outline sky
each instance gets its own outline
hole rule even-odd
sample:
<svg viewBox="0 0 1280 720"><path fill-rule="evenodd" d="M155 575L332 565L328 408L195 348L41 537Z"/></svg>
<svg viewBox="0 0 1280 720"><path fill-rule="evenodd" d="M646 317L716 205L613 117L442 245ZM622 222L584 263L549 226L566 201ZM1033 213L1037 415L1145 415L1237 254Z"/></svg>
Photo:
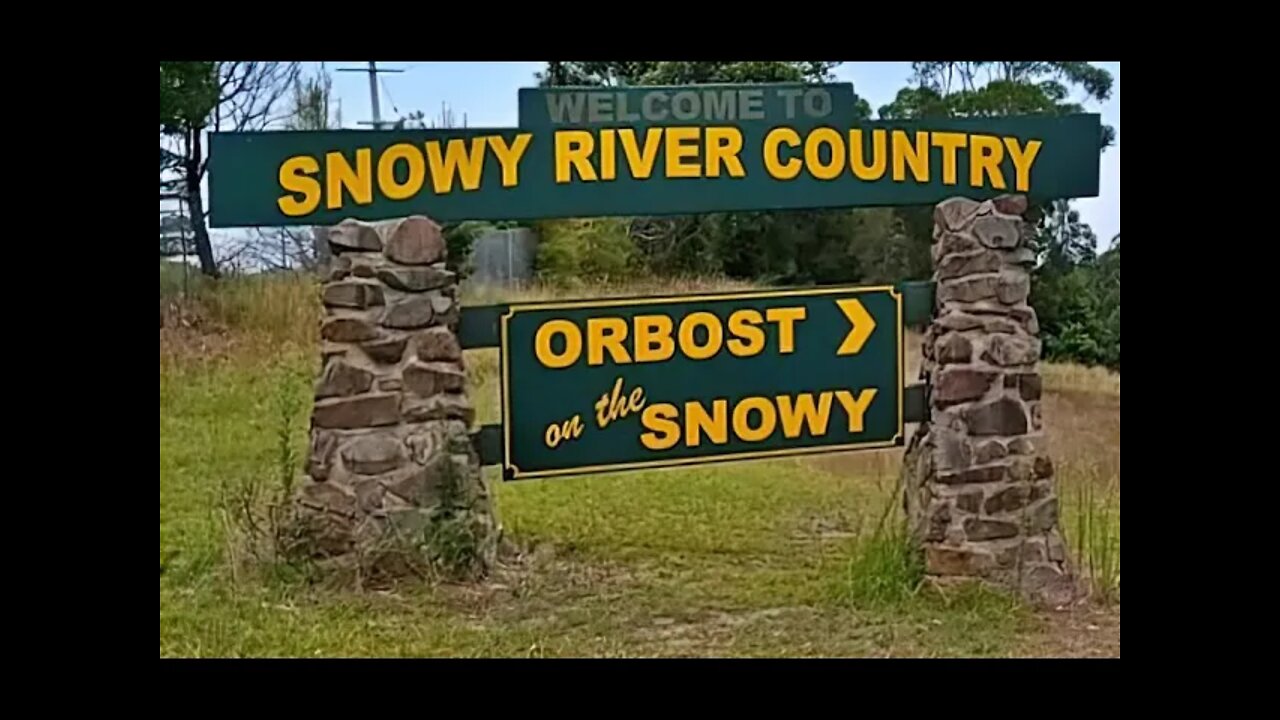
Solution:
<svg viewBox="0 0 1280 720"><path fill-rule="evenodd" d="M517 126L517 89L535 85L534 73L545 67L545 62L455 62L378 63L378 68L403 69L401 73L378 74L382 119L393 119L420 109L429 117L440 117L443 103L451 109L459 125L465 116L467 126L502 128ZM1086 111L1101 113L1103 123L1115 127L1118 141L1101 156L1100 197L1073 200L1082 220L1092 226L1102 251L1120 231L1120 62L1096 62L1114 75L1113 95L1105 103L1085 102ZM898 90L908 85L911 72L910 62L845 62L834 71L838 81L853 83L855 93L868 101L874 111L892 101ZM340 103L342 125L349 128L369 127L358 123L372 119L368 74L363 72L335 72L339 67L364 68L364 63L329 63L325 66L333 78L333 94Z"/></svg>

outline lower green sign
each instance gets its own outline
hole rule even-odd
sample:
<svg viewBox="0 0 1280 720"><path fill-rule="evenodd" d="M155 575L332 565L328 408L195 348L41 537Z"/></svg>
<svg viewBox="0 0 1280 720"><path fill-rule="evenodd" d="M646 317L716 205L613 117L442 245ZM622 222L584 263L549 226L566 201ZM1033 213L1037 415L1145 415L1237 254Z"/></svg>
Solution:
<svg viewBox="0 0 1280 720"><path fill-rule="evenodd" d="M504 478L517 479L900 445L903 435L903 301L894 287L849 287L690 296L511 305L501 321Z"/></svg>

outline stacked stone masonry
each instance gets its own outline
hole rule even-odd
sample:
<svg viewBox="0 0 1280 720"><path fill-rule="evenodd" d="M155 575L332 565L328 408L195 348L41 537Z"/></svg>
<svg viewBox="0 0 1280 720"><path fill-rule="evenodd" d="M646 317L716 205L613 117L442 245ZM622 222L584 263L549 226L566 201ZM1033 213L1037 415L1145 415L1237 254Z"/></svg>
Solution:
<svg viewBox="0 0 1280 720"><path fill-rule="evenodd" d="M1022 217L1027 205L1023 197L1007 196L983 202L955 197L936 206L933 250L936 290L935 317L924 335L922 373L931 385L929 422L922 423L908 446L905 503L915 536L923 548L927 572L938 577L979 577L1019 590L1037 600L1056 605L1071 601L1076 591L1058 524L1059 504L1054 488L1052 463L1044 451L1040 410L1041 386L1038 364L1042 347L1035 312L1028 304L1030 273L1036 257L1026 243L1031 227Z"/></svg>
<svg viewBox="0 0 1280 720"><path fill-rule="evenodd" d="M475 412L468 398L463 356L456 333L460 313L457 278L445 266L446 248L440 227L428 218L418 216L378 224L347 220L326 232L333 256L321 297L326 311L321 329L322 365L316 384L306 482L301 487L299 501L312 520L321 520L316 549L320 555L344 556L363 543L385 537L388 530L415 532L422 529L450 483L459 505L470 512L485 538L495 535L489 500L469 433Z"/></svg>

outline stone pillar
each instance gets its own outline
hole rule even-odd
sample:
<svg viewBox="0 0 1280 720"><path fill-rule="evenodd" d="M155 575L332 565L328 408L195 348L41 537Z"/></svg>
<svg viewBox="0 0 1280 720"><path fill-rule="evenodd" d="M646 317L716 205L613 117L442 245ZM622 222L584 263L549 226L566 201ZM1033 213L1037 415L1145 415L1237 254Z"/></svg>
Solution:
<svg viewBox="0 0 1280 720"><path fill-rule="evenodd" d="M322 299L326 310L321 330L322 369L316 384L306 482L300 488L299 504L308 523L308 549L317 555L342 557L364 552L393 536L421 549L435 522L444 518L467 530L481 568L492 559L496 532L478 458L468 435L475 413L467 397L463 358L456 332L460 314L457 277L445 268L446 245L437 223L418 216L373 224L348 219L326 232L333 256Z"/></svg>
<svg viewBox="0 0 1280 720"><path fill-rule="evenodd" d="M962 198L952 198L936 206L933 250L936 312L923 340L922 374L930 381L929 422L922 423L908 445L904 501L914 536L922 547L927 573L937 578L981 578L1018 591L1036 601L1057 605L1072 601L1076 588L1058 527L1059 505L1054 486L1052 461L1043 453L1039 329L1035 312L1027 303L1035 254L1026 244L1032 227L1021 217L1028 206L1024 197L1008 196L981 203Z"/></svg>

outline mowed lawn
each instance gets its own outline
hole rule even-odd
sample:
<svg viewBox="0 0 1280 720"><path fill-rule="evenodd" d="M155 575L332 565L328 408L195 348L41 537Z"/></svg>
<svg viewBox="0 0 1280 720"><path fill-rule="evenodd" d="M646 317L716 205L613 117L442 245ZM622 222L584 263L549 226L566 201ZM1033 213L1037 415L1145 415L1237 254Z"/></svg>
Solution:
<svg viewBox="0 0 1280 720"><path fill-rule="evenodd" d="M304 458L311 375L319 360L305 333L227 330L162 330L160 394L160 652L162 656L503 656L566 657L683 656L926 656L1119 655L1119 603L1090 604L1058 612L1034 612L993 591L922 589L879 601L851 591L857 551L888 507L896 508L899 450L504 483L487 468L500 521L514 549L486 581L462 586L407 582L387 591L307 586L229 562L234 550L220 507L221 488L254 478L273 482L281 462L282 408L297 408L287 440L294 457ZM1070 525L1087 486L1119 548L1119 377L1099 371L1047 366L1045 413L1064 503L1064 523ZM481 423L497 420L496 350L466 353Z"/></svg>

